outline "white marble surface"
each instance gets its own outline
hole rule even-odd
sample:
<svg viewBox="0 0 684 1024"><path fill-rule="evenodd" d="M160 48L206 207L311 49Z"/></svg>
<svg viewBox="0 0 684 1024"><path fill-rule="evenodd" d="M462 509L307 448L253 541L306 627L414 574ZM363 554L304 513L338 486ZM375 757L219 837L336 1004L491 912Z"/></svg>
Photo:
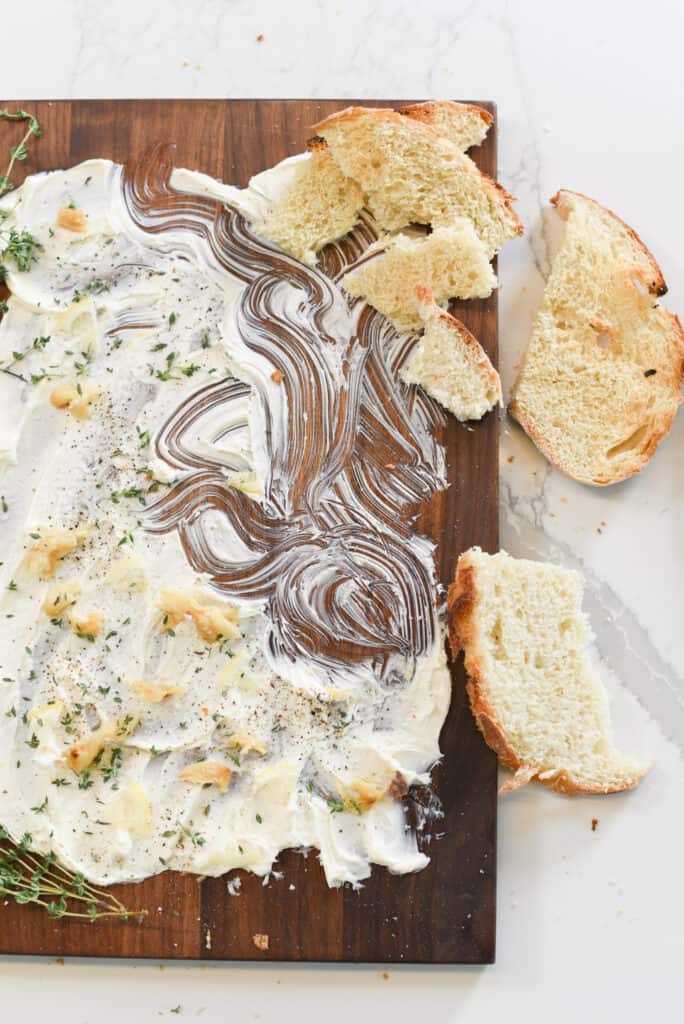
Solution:
<svg viewBox="0 0 684 1024"><path fill-rule="evenodd" d="M502 544L513 554L547 557L584 569L597 650L612 696L617 732L625 747L657 758L652 772L636 793L604 799L565 799L532 786L500 803L498 963L486 969L389 969L387 980L378 969L159 966L0 960L0 989L7 1020L18 1014L70 1024L183 1017L214 1021L366 1021L378 1013L398 1024L423 1016L465 1024L505 1015L510 1024L619 1017L623 1024L644 1018L675 1019L684 989L681 964L684 897L681 868L683 840L684 657L682 539L684 419L681 415L652 463L637 479L607 490L584 489L551 469L515 426L504 422L502 453ZM109 0L26 0L2 10L3 40L0 85L2 96L67 97L156 96L416 96L495 99L499 104L500 178L516 194L528 234L508 247L501 259L501 328L504 380L508 387L526 339L549 259L544 213L547 200L561 185L583 191L608 204L639 231L656 254L671 287L666 303L684 313L681 190L684 139L680 127L684 96L681 55L684 10L673 0L553 3L438 0L416 2L256 2L252 0Z"/></svg>

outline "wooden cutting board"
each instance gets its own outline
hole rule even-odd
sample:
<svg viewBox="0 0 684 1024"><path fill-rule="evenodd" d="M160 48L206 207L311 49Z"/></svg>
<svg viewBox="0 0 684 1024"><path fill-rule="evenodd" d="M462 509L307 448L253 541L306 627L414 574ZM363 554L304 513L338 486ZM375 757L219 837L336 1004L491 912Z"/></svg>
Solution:
<svg viewBox="0 0 684 1024"><path fill-rule="evenodd" d="M0 953L220 960L329 961L431 963L488 963L494 960L496 872L496 760L477 733L465 694L462 661L453 668L453 702L440 740L445 759L434 773L434 783L446 816L431 827L435 837L425 848L432 862L419 874L397 877L378 867L361 890L327 888L315 854L285 853L278 861L284 877L264 887L261 879L243 871L240 895L230 896L226 877L199 881L197 877L168 872L140 884L114 887L127 907L149 909L142 923L55 921L31 906L0 904ZM142 101L0 101L0 106L24 107L36 113L45 132L19 170L27 173L70 166L94 155L124 162L160 140L177 144L177 165L199 170L242 187L253 174L304 148L312 124L352 102L382 107L394 101L233 100L221 101L146 100ZM420 529L435 539L438 572L445 586L452 580L459 553L475 543L492 552L498 548L498 420L492 413L481 422L466 428L451 417L444 431L450 487L434 497L421 516ZM497 363L497 297L458 304L458 313ZM483 170L496 177L496 124L484 144L471 154ZM268 951L258 951L252 939L256 933L269 935ZM2 153L8 151L12 127L0 126Z"/></svg>

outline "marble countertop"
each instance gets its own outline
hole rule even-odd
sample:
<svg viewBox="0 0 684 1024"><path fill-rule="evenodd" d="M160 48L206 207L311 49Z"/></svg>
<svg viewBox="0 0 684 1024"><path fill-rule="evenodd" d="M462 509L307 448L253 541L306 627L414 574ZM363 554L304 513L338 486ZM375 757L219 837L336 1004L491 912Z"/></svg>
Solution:
<svg viewBox="0 0 684 1024"><path fill-rule="evenodd" d="M681 963L684 890L680 866L683 846L684 658L682 540L684 528L683 415L638 478L608 489L586 489L554 471L514 424L502 420L502 546L515 555L551 559L583 570L587 582L586 605L596 636L595 654L609 689L618 740L627 750L655 757L654 768L636 792L608 798L563 798L532 785L500 802L498 955L495 967L435 969L204 966L0 960L0 989L7 1018L31 1008L31 1018L73 1023L187 1017L211 1021L366 1020L379 1011L394 1024L414 1021L417 1014L461 1024L505 1015L509 1023L598 1021L606 1012L627 1024L646 1016L665 1020L684 994ZM680 70L684 10L672 0L652 0L650 5L582 0L561 7L537 0L519 2L424 0L420 4L382 0L303 0L286 6L273 0L118 0L104 5L81 0L28 0L3 11L3 52L0 91L5 96L62 97L394 96L494 99L499 105L500 181L516 195L527 235L509 244L500 258L502 373L509 389L540 296L549 260L549 197L562 185L586 193L611 207L639 232L658 260L671 289L664 304L684 314L684 262L680 195L684 140L680 128L684 83Z"/></svg>

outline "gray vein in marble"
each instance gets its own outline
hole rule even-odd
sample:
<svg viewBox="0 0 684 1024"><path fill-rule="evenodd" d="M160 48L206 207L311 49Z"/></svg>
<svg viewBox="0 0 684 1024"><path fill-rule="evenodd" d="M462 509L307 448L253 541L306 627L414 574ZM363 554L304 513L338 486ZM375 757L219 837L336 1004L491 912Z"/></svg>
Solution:
<svg viewBox="0 0 684 1024"><path fill-rule="evenodd" d="M665 662L651 642L649 635L633 613L625 606L612 588L581 561L568 545L550 539L541 529L537 516L539 507L543 508L545 499L541 496L541 505L534 509L534 522L517 512L519 504L508 483L501 479L502 507L501 539L503 548L513 556L555 562L580 571L585 579L584 607L589 616L599 654L646 710L659 724L664 734L684 752L684 679L680 678L673 667Z"/></svg>

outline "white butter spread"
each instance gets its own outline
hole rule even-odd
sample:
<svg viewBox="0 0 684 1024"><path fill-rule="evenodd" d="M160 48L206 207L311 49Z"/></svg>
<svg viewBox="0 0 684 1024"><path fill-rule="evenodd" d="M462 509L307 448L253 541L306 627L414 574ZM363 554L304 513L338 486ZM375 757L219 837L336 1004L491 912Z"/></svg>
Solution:
<svg viewBox="0 0 684 1024"><path fill-rule="evenodd" d="M410 784L428 781L450 695L430 543L406 530L417 501L443 486L443 454L432 435L436 411L397 379L404 343L373 320L362 326L371 342L353 343L365 314L324 277L254 238L238 210L257 227L266 205L297 164L288 160L240 191L193 172L176 171L166 183L178 205L156 217L158 182L146 207L119 165L93 159L69 170L34 176L0 202L9 215L2 229L30 230L43 247L29 272L11 270L9 310L0 322L0 532L0 821L16 839L29 832L38 851L54 850L65 864L99 884L141 879L167 868L217 876L239 866L267 876L281 849L316 847L329 884L359 883L376 863L403 874L426 865L398 796ZM68 760L74 745L111 725L112 732L89 764L77 772ZM80 540L56 558L51 579L35 569L59 531L78 531ZM75 405L58 407L54 389L69 385L82 399L85 387L92 396L79 419ZM56 226L61 207L83 211L88 229L80 234ZM215 199L233 209L228 242L210 222ZM188 781L188 767L211 764L226 786ZM259 277L237 251L243 237L265 263ZM354 445L367 432L377 463L356 457ZM346 662L336 645L358 632L358 648ZM223 615L227 631L214 640L206 615ZM168 615L168 591L181 595L186 613ZM394 410L385 424L377 395ZM273 332L261 339L258 311ZM387 455L394 443L404 470ZM391 511L406 505L404 523Z"/></svg>

